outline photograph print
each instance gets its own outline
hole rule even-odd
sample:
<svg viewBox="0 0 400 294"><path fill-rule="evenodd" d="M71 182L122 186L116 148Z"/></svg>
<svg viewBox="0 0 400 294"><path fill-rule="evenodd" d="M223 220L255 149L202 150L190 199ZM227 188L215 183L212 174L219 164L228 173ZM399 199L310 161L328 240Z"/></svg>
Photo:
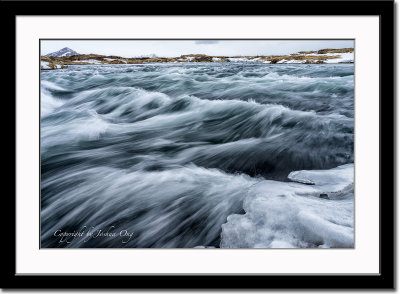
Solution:
<svg viewBox="0 0 400 294"><path fill-rule="evenodd" d="M40 44L40 181L40 248L177 248L220 249L237 248L354 248L354 49L354 40L94 40L41 39Z"/></svg>

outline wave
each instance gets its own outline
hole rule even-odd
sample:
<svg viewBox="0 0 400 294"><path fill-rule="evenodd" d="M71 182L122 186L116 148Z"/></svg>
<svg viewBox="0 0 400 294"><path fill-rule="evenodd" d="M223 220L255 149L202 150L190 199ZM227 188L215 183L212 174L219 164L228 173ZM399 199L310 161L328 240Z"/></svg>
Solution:
<svg viewBox="0 0 400 294"><path fill-rule="evenodd" d="M354 95L354 65L322 65L272 66L231 64L227 65L209 65L168 65L94 66L90 68L75 66L61 74L49 73L42 73L45 79L52 80L61 86L77 93L84 90L111 87L116 85L121 86L140 88L153 92L161 92L174 97L185 95L192 95L204 99L212 100L216 99L241 100L246 101L250 99L266 104L273 103L287 106L293 109L306 111L313 110L327 114L338 111L347 116L351 116L354 105L343 107L340 103L344 100L332 99L331 95L338 93L351 103ZM134 73L135 79L131 78Z"/></svg>
<svg viewBox="0 0 400 294"><path fill-rule="evenodd" d="M258 181L244 175L229 175L216 170L193 166L179 167L166 171L154 172L133 171L102 167L93 168L77 166L72 170L61 172L46 178L42 185L42 210L41 215L42 247L112 247L116 245L114 239L92 239L86 242L83 238L69 244L59 243L58 239L52 238L53 233L61 228L74 230L92 226L96 229L105 229L123 224L122 228L135 233L135 238L126 246L133 247L171 247L175 248L192 247L203 244L219 245L221 226L231 212L240 212L246 189Z"/></svg>
<svg viewBox="0 0 400 294"><path fill-rule="evenodd" d="M51 93L52 90L57 90L55 91L62 90L60 91L65 90L56 84L49 81L43 80L41 82L41 117L44 117L50 114L64 103L63 101L54 97Z"/></svg>
<svg viewBox="0 0 400 294"><path fill-rule="evenodd" d="M192 162L200 166L218 168L227 171L240 171L254 176L258 174L265 175L276 173L276 176L285 177L291 170L331 167L353 160L353 120L340 114L320 115L312 111L297 111L280 105L262 104L253 101L227 100L208 100L190 96L183 96L174 98L162 93L127 87L111 87L104 89L85 91L67 101L57 114L44 120L54 123L44 124L42 131L42 145L45 151L67 143L81 146L82 142L93 142L103 137L105 143L94 146L106 150L111 149L122 156L120 160L132 160L127 156L127 151L134 156L144 152L149 156L157 157L161 152L164 156L160 161L160 165L178 164L183 165ZM169 143L161 146L152 142L157 139L162 139Z"/></svg>

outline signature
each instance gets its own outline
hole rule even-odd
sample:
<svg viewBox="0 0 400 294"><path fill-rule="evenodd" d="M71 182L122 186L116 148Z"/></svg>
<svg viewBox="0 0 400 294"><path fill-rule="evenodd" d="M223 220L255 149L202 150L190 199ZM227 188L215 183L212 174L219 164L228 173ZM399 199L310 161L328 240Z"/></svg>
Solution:
<svg viewBox="0 0 400 294"><path fill-rule="evenodd" d="M130 232L125 229L119 231L115 231L115 226L111 226L106 230L101 229L97 229L93 226L91 227L83 226L80 230L71 232L61 230L61 229L55 231L53 236L59 239L58 243L65 243L69 244L80 238L83 238L83 242L87 242L91 239L102 238L121 238L121 242L124 244L128 243L134 236L134 232Z"/></svg>

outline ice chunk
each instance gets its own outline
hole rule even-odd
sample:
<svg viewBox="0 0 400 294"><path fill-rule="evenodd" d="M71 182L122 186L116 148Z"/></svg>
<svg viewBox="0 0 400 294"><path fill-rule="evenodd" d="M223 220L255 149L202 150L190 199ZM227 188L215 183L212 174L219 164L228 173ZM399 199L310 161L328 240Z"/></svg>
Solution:
<svg viewBox="0 0 400 294"><path fill-rule="evenodd" d="M324 194L336 194L345 193L351 189L352 189L354 176L354 164L346 164L333 169L327 170L307 170L297 171L291 172L288 176L289 179L295 182L313 185Z"/></svg>
<svg viewBox="0 0 400 294"><path fill-rule="evenodd" d="M300 183L272 181L266 180L252 186L244 200L243 207L246 213L242 215L237 214L228 216L227 223L222 225L221 242L220 247L225 248L339 248L352 248L354 244L354 219L353 164L349 164L328 170L292 172L292 176L300 180L314 183L314 185L305 185ZM318 197L321 193L331 193L327 191L334 191L339 197L329 199Z"/></svg>

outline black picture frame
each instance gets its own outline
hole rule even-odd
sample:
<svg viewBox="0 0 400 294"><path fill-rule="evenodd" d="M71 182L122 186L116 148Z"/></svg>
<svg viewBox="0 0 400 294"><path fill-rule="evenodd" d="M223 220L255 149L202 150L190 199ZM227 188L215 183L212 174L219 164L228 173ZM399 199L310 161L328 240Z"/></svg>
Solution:
<svg viewBox="0 0 400 294"><path fill-rule="evenodd" d="M0 7L3 42L1 48L2 56L8 56L3 61L8 72L3 79L3 101L7 102L6 111L15 117L2 120L7 129L7 158L14 157L14 162L9 164L11 171L6 168L5 181L10 189L3 193L2 201L1 266L2 277L0 286L5 289L28 288L62 288L89 289L102 288L123 289L127 288L146 289L300 289L320 289L324 288L337 289L393 289L395 285L394 274L394 203L394 37L394 1L346 1L345 10L342 5L336 5L339 1L262 1L230 2L212 2L212 10L207 2L189 2L184 5L180 2L151 1L147 2L118 1L107 1L93 2L89 1L79 2L79 12L73 2L46 2L25 1L7 2L1 1ZM183 15L187 16L206 15L236 15L240 16L273 15L302 15L338 16L347 15L378 15L380 19L380 107L379 111L380 121L380 196L380 275L346 275L342 274L328 275L203 275L55 275L50 273L46 275L16 275L16 175L16 132L16 15L23 15L130 15L127 11L133 11L132 15L159 15ZM11 120L14 127L9 127ZM254 10L254 5L260 8Z"/></svg>

